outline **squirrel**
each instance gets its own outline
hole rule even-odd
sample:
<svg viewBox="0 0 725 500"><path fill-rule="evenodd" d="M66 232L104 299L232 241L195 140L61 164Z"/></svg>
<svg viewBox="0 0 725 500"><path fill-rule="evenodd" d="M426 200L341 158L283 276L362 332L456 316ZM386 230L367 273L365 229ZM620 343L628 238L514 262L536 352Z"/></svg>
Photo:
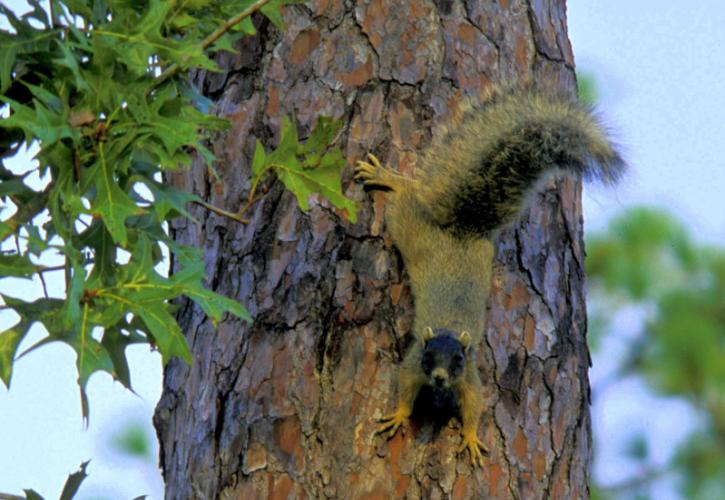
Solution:
<svg viewBox="0 0 725 500"><path fill-rule="evenodd" d="M473 466L482 466L487 449L476 433L484 405L483 391L473 346L483 337L487 297L489 293L494 249L492 241L497 231L515 219L545 173L562 172L598 179L606 183L617 181L624 169L624 161L590 108L574 98L522 87L505 89L495 88L477 105L466 104L457 120L441 128L421 154L415 178L405 177L382 165L373 154L368 154L368 161L357 161L354 177L367 190L376 189L390 192L385 219L394 244L398 247L409 275L415 306L413 332L415 340L400 366L397 410L381 419L378 431L392 437L398 429L406 427L419 394L424 388L433 391L433 401L453 400L462 424L460 453L468 450Z"/></svg>

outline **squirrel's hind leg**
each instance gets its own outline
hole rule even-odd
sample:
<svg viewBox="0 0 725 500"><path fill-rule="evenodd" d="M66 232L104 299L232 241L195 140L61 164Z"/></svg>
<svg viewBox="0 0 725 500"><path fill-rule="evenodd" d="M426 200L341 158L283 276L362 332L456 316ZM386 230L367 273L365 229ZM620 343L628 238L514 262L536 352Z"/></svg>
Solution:
<svg viewBox="0 0 725 500"><path fill-rule="evenodd" d="M386 166L381 165L380 161L373 154L368 153L369 163L361 160L357 162L354 172L354 179L359 182L363 182L365 189L374 189L400 192L415 181L396 173Z"/></svg>

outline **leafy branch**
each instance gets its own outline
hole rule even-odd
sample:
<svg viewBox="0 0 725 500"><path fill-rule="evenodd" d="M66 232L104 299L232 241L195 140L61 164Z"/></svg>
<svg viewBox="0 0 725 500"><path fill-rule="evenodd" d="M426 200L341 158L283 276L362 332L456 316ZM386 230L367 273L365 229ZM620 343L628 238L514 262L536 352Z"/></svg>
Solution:
<svg viewBox="0 0 725 500"><path fill-rule="evenodd" d="M193 157L200 157L211 172L216 159L207 146L213 135L228 128L228 121L215 115L213 105L190 84L186 73L192 69L220 71L212 55L219 50L234 51L235 41L256 32L250 16L259 11L277 26L282 27L281 8L288 0L164 1L99 3L88 0L53 0L47 13L37 0L29 1L34 10L19 17L0 3L0 11L13 29L0 31L0 104L6 112L0 123L0 162L24 147L38 145L37 163L22 173L0 165L0 195L5 209L15 205L15 214L0 217L0 278L41 281L44 293L36 298L13 296L14 287L1 295L5 308L18 314L20 321L0 334L0 379L9 387L16 359L51 342L64 342L75 350L83 418L88 418L89 406L85 390L89 378L98 371L106 372L130 389L132 385L125 350L131 344L146 343L159 350L165 364L174 356L191 363L190 347L174 317L173 300L184 295L199 305L215 325L227 313L247 322L252 319L241 303L203 288L205 276L201 251L175 242L164 230L165 224L177 217L191 218L186 205L193 202L219 215L246 223L245 215L266 192L264 181L271 171L295 194L301 209L308 210L310 197L318 192L350 219L355 220L355 205L341 193L339 173L345 162L339 147L331 147L340 131L341 123L322 117L305 142L300 143L293 122L284 118L279 145L269 152L257 141L248 195L236 212L219 208L162 181L166 172L189 166ZM42 323L49 335L18 355L18 348L33 324ZM49 295L43 274L53 271L62 271L66 292L60 297ZM170 277L156 269L164 261L164 246L178 264ZM50 180L42 187L29 184L30 175Z"/></svg>
<svg viewBox="0 0 725 500"><path fill-rule="evenodd" d="M650 458L645 437L633 441L631 457L642 463L641 472L619 483L599 488L604 496L636 494L664 476L681 478L678 487L685 498L719 498L725 474L725 363L725 251L721 248L701 245L695 242L685 226L670 214L649 208L640 207L631 209L612 221L607 231L590 237L587 242L587 266L589 297L596 297L596 306L590 320L591 334L614 336L613 320L623 308L635 306L647 313L632 332L618 336L618 342L625 344L626 351L616 370L593 391L596 398L608 385L633 375L640 376L652 392L664 397L676 397L688 403L701 419L697 429L678 445L673 457L664 464L656 464Z"/></svg>
<svg viewBox="0 0 725 500"><path fill-rule="evenodd" d="M258 0L240 13L232 17L225 22L203 40L200 45L202 49L206 49L211 46L231 29L256 12L270 2L270 0ZM162 83L170 77L180 71L180 66L172 63L158 78L158 83Z"/></svg>

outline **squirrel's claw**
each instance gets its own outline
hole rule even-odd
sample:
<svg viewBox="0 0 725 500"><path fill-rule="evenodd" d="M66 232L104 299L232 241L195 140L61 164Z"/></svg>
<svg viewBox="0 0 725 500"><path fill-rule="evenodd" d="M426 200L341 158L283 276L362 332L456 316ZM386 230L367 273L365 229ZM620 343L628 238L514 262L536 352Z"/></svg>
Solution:
<svg viewBox="0 0 725 500"><path fill-rule="evenodd" d="M360 181L364 182L375 178L376 174L376 167L366 162L359 160L355 168L354 173L354 178L356 181Z"/></svg>
<svg viewBox="0 0 725 500"><path fill-rule="evenodd" d="M387 191L400 191L406 183L412 181L392 171L381 164L377 157L370 153L368 153L369 162L358 160L355 167L353 177L355 181L360 182L364 185L366 189L379 189Z"/></svg>
<svg viewBox="0 0 725 500"><path fill-rule="evenodd" d="M364 182L369 181L373 181L381 177L382 172L384 169L378 159L372 153L368 153L368 158L370 163L360 160L356 161L356 166L354 172L354 180Z"/></svg>
<svg viewBox="0 0 725 500"><path fill-rule="evenodd" d="M379 160L376 156L371 153L368 153L368 158L376 168L383 168Z"/></svg>
<svg viewBox="0 0 725 500"><path fill-rule="evenodd" d="M483 467L484 463L484 454L488 454L488 451L484 444L480 441L475 433L473 434L467 434L463 435L463 440L459 449L459 453L468 449L473 467Z"/></svg>
<svg viewBox="0 0 725 500"><path fill-rule="evenodd" d="M387 433L387 439L391 439L400 427L401 431L404 435L405 430L408 425L408 417L400 412L396 412L396 413L382 417L379 421L381 423L376 433Z"/></svg>

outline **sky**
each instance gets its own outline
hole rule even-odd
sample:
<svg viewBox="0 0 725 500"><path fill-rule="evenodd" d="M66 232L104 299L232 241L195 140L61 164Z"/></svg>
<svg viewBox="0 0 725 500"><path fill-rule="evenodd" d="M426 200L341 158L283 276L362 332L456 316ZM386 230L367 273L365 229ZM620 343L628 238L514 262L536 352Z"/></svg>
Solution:
<svg viewBox="0 0 725 500"><path fill-rule="evenodd" d="M634 203L665 207L684 221L698 241L725 245L725 148L721 128L725 120L725 93L721 92L725 57L725 2L713 0L694 2L639 0L573 0L568 3L569 32L579 72L592 75L597 84L601 112L613 129L632 168L617 189L585 188L585 231L601 230L610 218ZM138 396L131 393L102 373L92 376L89 385L91 416L88 430L83 430L72 350L61 344L51 344L16 362L11 390L0 390L0 492L20 493L22 488L33 488L48 498L57 498L67 475L75 471L81 462L90 459L89 476L77 498L131 498L143 494L162 499L163 487L158 471L147 463L125 459L107 450L108 434L130 422L144 423L154 444L151 416L161 391L161 363L158 355L139 345L130 349L132 379ZM631 464L613 459L627 440L627 432L646 431L657 459L665 461L676 441L698 422L681 401L656 399L635 379L610 389L593 408L595 435L608 437L598 442L600 456L595 473L602 482L616 482L631 473ZM606 349L610 359L594 358L593 384L607 376L618 350L617 341ZM676 498L667 484L658 491L658 499ZM36 330L21 346L21 351L43 336ZM0 292L18 284L6 281L0 284ZM11 1L2 3L16 9L25 2ZM625 314L621 330L631 329L629 321ZM0 315L0 326L10 321Z"/></svg>
<svg viewBox="0 0 725 500"><path fill-rule="evenodd" d="M596 229L624 206L639 203L664 207L683 220L699 241L725 244L725 143L722 129L725 116L725 93L723 87L725 56L725 3L720 0L700 0L696 2L641 0L575 0L568 2L568 24L578 72L593 74L598 86L601 108L622 147L631 167L629 174L616 190L614 200L609 190L589 189L585 202L587 230Z"/></svg>

